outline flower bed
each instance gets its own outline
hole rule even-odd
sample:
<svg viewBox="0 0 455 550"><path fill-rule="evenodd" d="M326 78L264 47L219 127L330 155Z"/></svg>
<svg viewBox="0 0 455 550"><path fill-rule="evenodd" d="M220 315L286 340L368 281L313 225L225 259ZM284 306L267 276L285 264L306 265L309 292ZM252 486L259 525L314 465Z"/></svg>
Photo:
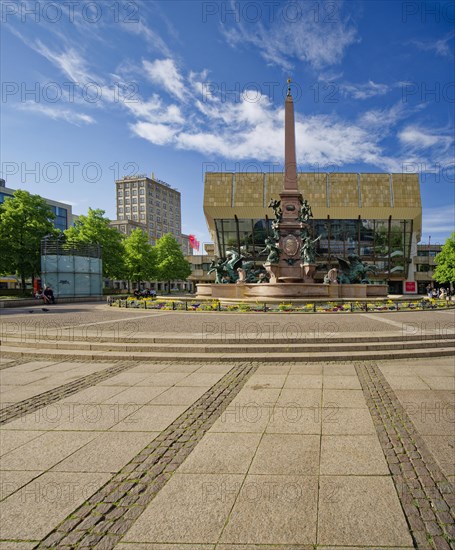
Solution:
<svg viewBox="0 0 455 550"><path fill-rule="evenodd" d="M187 311L252 313L256 312L285 313L345 313L368 312L413 311L418 311L451 308L455 308L455 303L444 300L424 298L420 299L400 301L386 300L362 302L358 301L342 302L320 302L297 304L290 302L284 302L277 304L259 302L253 303L240 302L235 304L224 304L217 300L207 301L166 299L138 298L129 297L125 299L109 299L108 304L113 307L137 308L154 310L177 311Z"/></svg>

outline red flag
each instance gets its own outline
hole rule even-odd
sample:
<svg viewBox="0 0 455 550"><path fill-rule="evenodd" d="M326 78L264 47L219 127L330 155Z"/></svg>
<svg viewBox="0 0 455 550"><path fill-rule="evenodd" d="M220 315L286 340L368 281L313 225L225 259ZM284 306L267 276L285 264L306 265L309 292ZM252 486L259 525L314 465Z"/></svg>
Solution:
<svg viewBox="0 0 455 550"><path fill-rule="evenodd" d="M200 246L200 242L198 241L194 235L189 235L189 241L191 248L192 248L199 251Z"/></svg>

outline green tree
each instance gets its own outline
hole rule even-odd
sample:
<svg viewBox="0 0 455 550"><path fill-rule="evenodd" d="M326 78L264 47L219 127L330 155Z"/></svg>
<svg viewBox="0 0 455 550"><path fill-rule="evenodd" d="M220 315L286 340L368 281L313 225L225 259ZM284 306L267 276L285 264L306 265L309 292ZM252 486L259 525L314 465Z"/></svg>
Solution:
<svg viewBox="0 0 455 550"><path fill-rule="evenodd" d="M4 273L16 273L21 277L22 290L25 291L25 279L39 274L41 270L40 261L40 241L47 235L57 235L58 233L52 222L55 216L50 207L41 197L22 190L16 190L12 198L6 198L4 202L0 207L0 270Z"/></svg>
<svg viewBox="0 0 455 550"><path fill-rule="evenodd" d="M155 276L155 269L154 252L153 247L149 244L147 236L141 229L136 229L124 240L125 256L125 263L128 279L137 282L139 288L141 281L153 279Z"/></svg>
<svg viewBox="0 0 455 550"><path fill-rule="evenodd" d="M93 209L89 208L87 216L81 215L74 225L64 232L67 239L82 243L91 244L100 243L102 251L103 276L107 278L120 279L125 276L124 249L123 243L124 237L114 228L110 226L110 220L104 216L105 211L98 209Z"/></svg>
<svg viewBox="0 0 455 550"><path fill-rule="evenodd" d="M435 257L436 267L433 277L439 283L455 283L455 231L448 239L442 248L440 253Z"/></svg>
<svg viewBox="0 0 455 550"><path fill-rule="evenodd" d="M157 241L155 248L156 258L156 268L157 280L168 281L168 290L170 294L170 283L174 280L186 280L191 273L191 267L188 261L186 261L179 245L175 238L170 234L166 234Z"/></svg>

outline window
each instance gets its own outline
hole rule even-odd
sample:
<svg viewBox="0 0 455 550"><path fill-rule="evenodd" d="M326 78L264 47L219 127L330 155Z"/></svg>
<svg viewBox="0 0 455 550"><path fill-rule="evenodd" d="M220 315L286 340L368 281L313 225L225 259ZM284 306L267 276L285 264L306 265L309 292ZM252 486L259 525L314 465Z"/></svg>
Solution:
<svg viewBox="0 0 455 550"><path fill-rule="evenodd" d="M144 195L145 193L145 192L144 188L140 188L142 189L139 189L139 193L140 195Z"/></svg>
<svg viewBox="0 0 455 550"><path fill-rule="evenodd" d="M137 206L133 206L132 209L133 212L137 212Z"/></svg>
<svg viewBox="0 0 455 550"><path fill-rule="evenodd" d="M132 197L132 202L133 204L137 204L137 199L135 196L133 199Z"/></svg>
<svg viewBox="0 0 455 550"><path fill-rule="evenodd" d="M123 204L123 199L118 199L118 203L119 205Z"/></svg>
<svg viewBox="0 0 455 550"><path fill-rule="evenodd" d="M130 199L125 199L125 204L128 205L130 204Z"/></svg>
<svg viewBox="0 0 455 550"><path fill-rule="evenodd" d="M118 196L123 196L123 191L122 190L118 190Z"/></svg>
<svg viewBox="0 0 455 550"><path fill-rule="evenodd" d="M145 214L140 214L140 219L143 219L141 220L145 219Z"/></svg>
<svg viewBox="0 0 455 550"><path fill-rule="evenodd" d="M159 224L161 222L161 218L159 217L158 216L156 220Z"/></svg>
<svg viewBox="0 0 455 550"><path fill-rule="evenodd" d="M132 195L135 196L137 195L137 189L133 189L132 191Z"/></svg>
<svg viewBox="0 0 455 550"><path fill-rule="evenodd" d="M155 203L157 207L160 207L161 205L159 200L155 200L157 201Z"/></svg>
<svg viewBox="0 0 455 550"><path fill-rule="evenodd" d="M163 200L162 208L166 210L167 208L167 202L166 204Z"/></svg>
<svg viewBox="0 0 455 550"><path fill-rule="evenodd" d="M121 213L123 212L123 208L122 207L118 209L118 212Z"/></svg>
<svg viewBox="0 0 455 550"><path fill-rule="evenodd" d="M124 194L125 196L129 196L130 195L130 191L129 190L125 190Z"/></svg>
<svg viewBox="0 0 455 550"><path fill-rule="evenodd" d="M154 228L154 223L152 222L150 222L149 225L150 228Z"/></svg>
<svg viewBox="0 0 455 550"><path fill-rule="evenodd" d="M135 222L136 220L137 222L138 218L137 214L133 214L133 215L132 217Z"/></svg>
<svg viewBox="0 0 455 550"><path fill-rule="evenodd" d="M141 212L145 211L145 206L141 205L140 207L140 211L143 211Z"/></svg>

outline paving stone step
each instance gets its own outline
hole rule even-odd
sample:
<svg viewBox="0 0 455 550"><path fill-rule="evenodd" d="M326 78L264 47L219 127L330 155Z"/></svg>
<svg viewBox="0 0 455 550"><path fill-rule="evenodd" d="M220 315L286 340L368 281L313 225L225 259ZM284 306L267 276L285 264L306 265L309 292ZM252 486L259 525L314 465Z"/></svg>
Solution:
<svg viewBox="0 0 455 550"><path fill-rule="evenodd" d="M26 358L43 358L81 360L114 360L147 361L198 362L226 362L245 361L246 357L249 361L268 362L303 362L376 360L454 356L454 347L432 347L396 349L349 350L344 353L337 351L314 351L298 352L264 351L257 353L248 353L247 357L242 353L232 352L224 354L207 352L208 353L175 352L177 351L159 352L103 351L85 350L72 350L45 348L31 348L28 352L24 348L9 346L1 346L2 354L10 356Z"/></svg>
<svg viewBox="0 0 455 550"><path fill-rule="evenodd" d="M251 342L236 343L234 348L226 343L184 344L175 342L167 344L121 343L113 342L109 343L62 341L50 341L46 340L36 341L9 341L5 344L9 347L31 348L35 349L104 351L125 352L184 353L188 352L202 354L209 353L228 354L232 352L249 354L254 353L276 352L285 353L326 352L374 351L402 349L413 349L428 348L430 344L432 348L447 347L455 347L455 338L448 338L429 341L412 340L365 342L357 342L353 341L341 343L335 343L329 338L323 343L306 343L308 342L278 344L274 342L261 343Z"/></svg>
<svg viewBox="0 0 455 550"><path fill-rule="evenodd" d="M142 336L97 334L60 331L55 333L51 331L37 332L12 333L4 332L0 337L4 343L39 341L43 343L50 343L55 341L107 343L141 344L171 344L185 346L189 344L234 344L238 345L247 344L261 344L286 345L308 343L316 344L362 342L428 341L441 340L450 340L455 338L455 332L445 325L434 331L423 331L411 325L398 333L360 334L348 334L340 335L332 324L324 324L314 330L306 332L302 330L300 337L278 337L268 325L262 332L261 327L255 327L262 335L246 337L236 331L229 331L219 336L209 333L203 336L188 334L180 334L173 336ZM297 332L295 326L289 330L290 334ZM454 323L449 323L452 327Z"/></svg>

